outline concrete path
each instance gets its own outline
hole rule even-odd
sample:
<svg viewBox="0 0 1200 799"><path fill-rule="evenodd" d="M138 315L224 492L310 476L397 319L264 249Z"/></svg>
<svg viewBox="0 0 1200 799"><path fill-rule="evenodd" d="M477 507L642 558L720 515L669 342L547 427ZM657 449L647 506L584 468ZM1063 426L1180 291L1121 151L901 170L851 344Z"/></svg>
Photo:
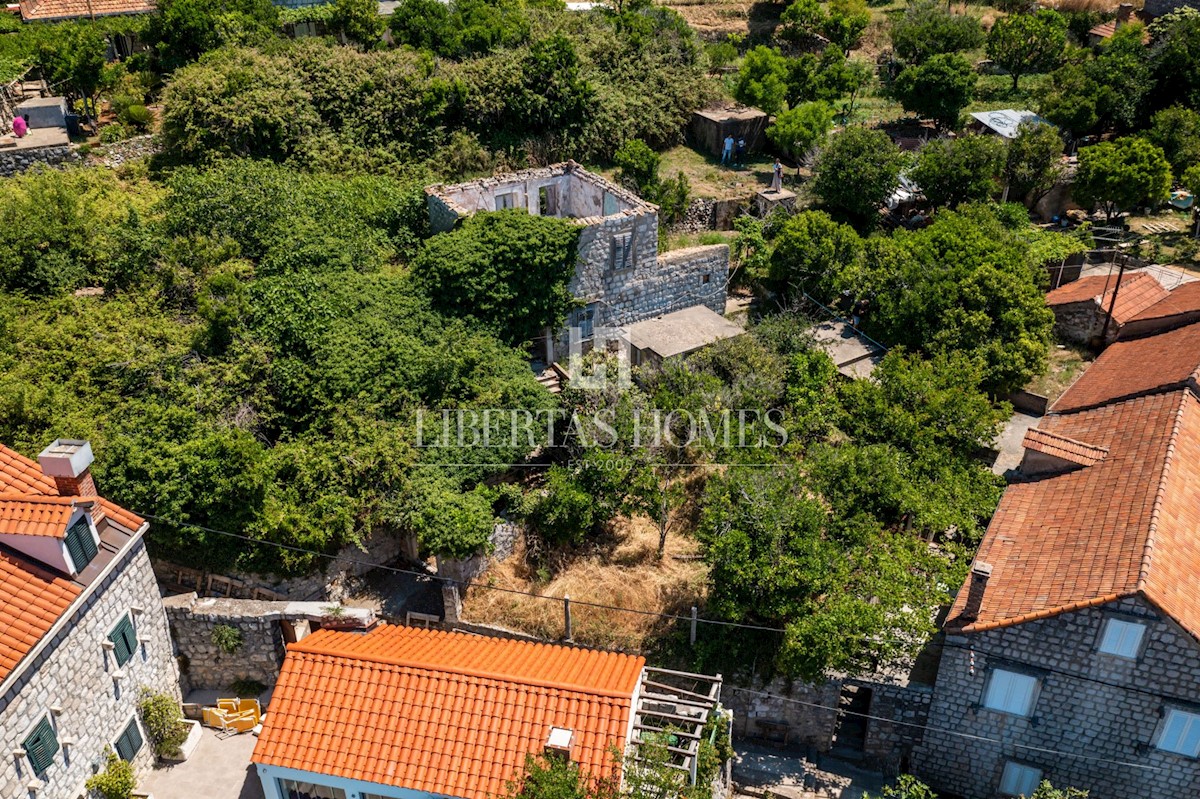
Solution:
<svg viewBox="0 0 1200 799"><path fill-rule="evenodd" d="M867 792L877 795L885 782L881 775L826 755L817 757L815 761L807 760L797 749L780 749L744 741L734 741L733 778L736 796L782 799L811 799L818 796L833 799L862 799Z"/></svg>
<svg viewBox="0 0 1200 799"><path fill-rule="evenodd" d="M186 762L155 769L139 784L139 788L150 793L156 799L264 799L261 783L250 761L257 737L248 733L221 739L213 729L203 728L203 735L196 750Z"/></svg>
<svg viewBox="0 0 1200 799"><path fill-rule="evenodd" d="M1000 453L992 468L993 473L1004 476L1008 471L1016 469L1022 460L1024 450L1022 444L1025 435L1028 430L1036 426L1041 417L1018 412L1012 416L995 442L994 446Z"/></svg>

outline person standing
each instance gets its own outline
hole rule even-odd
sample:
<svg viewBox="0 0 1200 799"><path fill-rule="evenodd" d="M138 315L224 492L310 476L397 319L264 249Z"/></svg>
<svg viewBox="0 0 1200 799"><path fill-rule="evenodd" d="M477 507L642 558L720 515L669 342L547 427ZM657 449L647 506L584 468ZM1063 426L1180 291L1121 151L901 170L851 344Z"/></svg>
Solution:
<svg viewBox="0 0 1200 799"><path fill-rule="evenodd" d="M771 191L775 193L780 193L782 190L782 184L783 168L780 159L776 157L773 164L773 174L771 186Z"/></svg>
<svg viewBox="0 0 1200 799"><path fill-rule="evenodd" d="M731 134L724 139L721 160L721 165L727 165L732 158L734 145L734 139Z"/></svg>
<svg viewBox="0 0 1200 799"><path fill-rule="evenodd" d="M746 144L744 137L739 137L736 143L735 156L734 162L736 167L743 168L745 164Z"/></svg>

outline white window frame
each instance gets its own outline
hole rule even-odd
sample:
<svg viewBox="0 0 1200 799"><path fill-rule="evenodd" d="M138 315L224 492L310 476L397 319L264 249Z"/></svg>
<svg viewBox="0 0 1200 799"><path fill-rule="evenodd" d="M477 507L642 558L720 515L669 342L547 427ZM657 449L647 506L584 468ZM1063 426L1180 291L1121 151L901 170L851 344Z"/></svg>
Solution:
<svg viewBox="0 0 1200 799"><path fill-rule="evenodd" d="M1154 745L1157 749L1191 758L1200 757L1200 712L1176 707L1168 707L1159 726ZM1196 739L1195 746L1190 749L1182 749L1178 746L1185 740L1189 734L1194 735ZM1165 740L1169 730L1178 721L1182 726L1169 742Z"/></svg>
<svg viewBox="0 0 1200 799"><path fill-rule="evenodd" d="M1032 675L1007 669L995 668L990 672L988 680L985 686L981 704L985 708L1015 716L1028 718L1032 716L1040 688L1040 680ZM1023 704L1023 710L1013 705L1013 688L1018 685L1028 687Z"/></svg>
<svg viewBox="0 0 1200 799"><path fill-rule="evenodd" d="M1146 637L1147 627L1146 623L1115 617L1107 617L1103 621L1097 646L1097 652L1128 660L1137 660L1140 656L1143 644ZM1131 640L1135 634L1136 638Z"/></svg>
<svg viewBox="0 0 1200 799"><path fill-rule="evenodd" d="M1042 770L1036 767L1010 760L1005 762L1000 781L999 792L1002 796L1013 797L1030 797L1041 783L1043 774ZM1029 779L1032 774L1032 785L1029 791L1024 790L1029 786Z"/></svg>

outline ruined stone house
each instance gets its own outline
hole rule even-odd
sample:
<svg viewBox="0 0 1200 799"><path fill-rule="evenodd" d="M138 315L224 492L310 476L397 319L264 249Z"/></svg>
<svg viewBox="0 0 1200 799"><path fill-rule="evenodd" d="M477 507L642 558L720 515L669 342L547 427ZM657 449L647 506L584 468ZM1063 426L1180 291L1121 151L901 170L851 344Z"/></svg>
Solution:
<svg viewBox="0 0 1200 799"><path fill-rule="evenodd" d="M549 363L567 360L572 332L585 352L600 328L614 329L695 307L699 314L720 316L724 313L730 254L726 244L688 248L659 254L658 207L570 161L543 168L531 169L450 186L436 185L425 189L430 221L434 232L450 231L461 219L478 212L522 208L533 214L570 219L582 228L578 246L579 262L569 290L585 305L572 313L564 330L548 331L535 346L534 357Z"/></svg>
<svg viewBox="0 0 1200 799"><path fill-rule="evenodd" d="M1055 333L1063 340L1084 345L1106 345L1115 340L1124 325L1155 304L1167 298L1169 293L1151 273L1138 271L1113 272L1109 274L1086 276L1046 293L1046 302L1055 315Z"/></svg>
<svg viewBox="0 0 1200 799"><path fill-rule="evenodd" d="M1019 478L1007 488L945 624L946 637L923 741L913 752L914 770L944 796L987 797L1030 795L1041 780L1087 790L1091 799L1200 796L1200 455L1200 322L1184 323L1178 313L1162 315L1163 328L1141 330L1138 338L1119 337L1055 404L1037 428L1028 432Z"/></svg>
<svg viewBox="0 0 1200 799"><path fill-rule="evenodd" d="M178 697L178 677L166 617L143 540L148 523L98 495L90 471L92 452L86 441L60 440L45 448L36 463L0 445L0 644L0 744L6 754L0 766L0 795L7 798L76 799L84 794L86 780L104 767L108 750L144 769L154 757L137 709L143 689Z"/></svg>

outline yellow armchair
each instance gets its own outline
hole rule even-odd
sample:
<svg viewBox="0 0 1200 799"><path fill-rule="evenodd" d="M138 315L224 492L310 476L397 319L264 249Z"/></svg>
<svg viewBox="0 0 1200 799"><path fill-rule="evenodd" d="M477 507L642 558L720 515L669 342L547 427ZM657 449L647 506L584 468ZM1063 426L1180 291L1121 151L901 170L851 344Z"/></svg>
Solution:
<svg viewBox="0 0 1200 799"><path fill-rule="evenodd" d="M202 709L202 720L205 725L222 731L236 734L253 730L259 723L261 719L261 709L257 700L253 699L217 699L217 707L207 707Z"/></svg>

